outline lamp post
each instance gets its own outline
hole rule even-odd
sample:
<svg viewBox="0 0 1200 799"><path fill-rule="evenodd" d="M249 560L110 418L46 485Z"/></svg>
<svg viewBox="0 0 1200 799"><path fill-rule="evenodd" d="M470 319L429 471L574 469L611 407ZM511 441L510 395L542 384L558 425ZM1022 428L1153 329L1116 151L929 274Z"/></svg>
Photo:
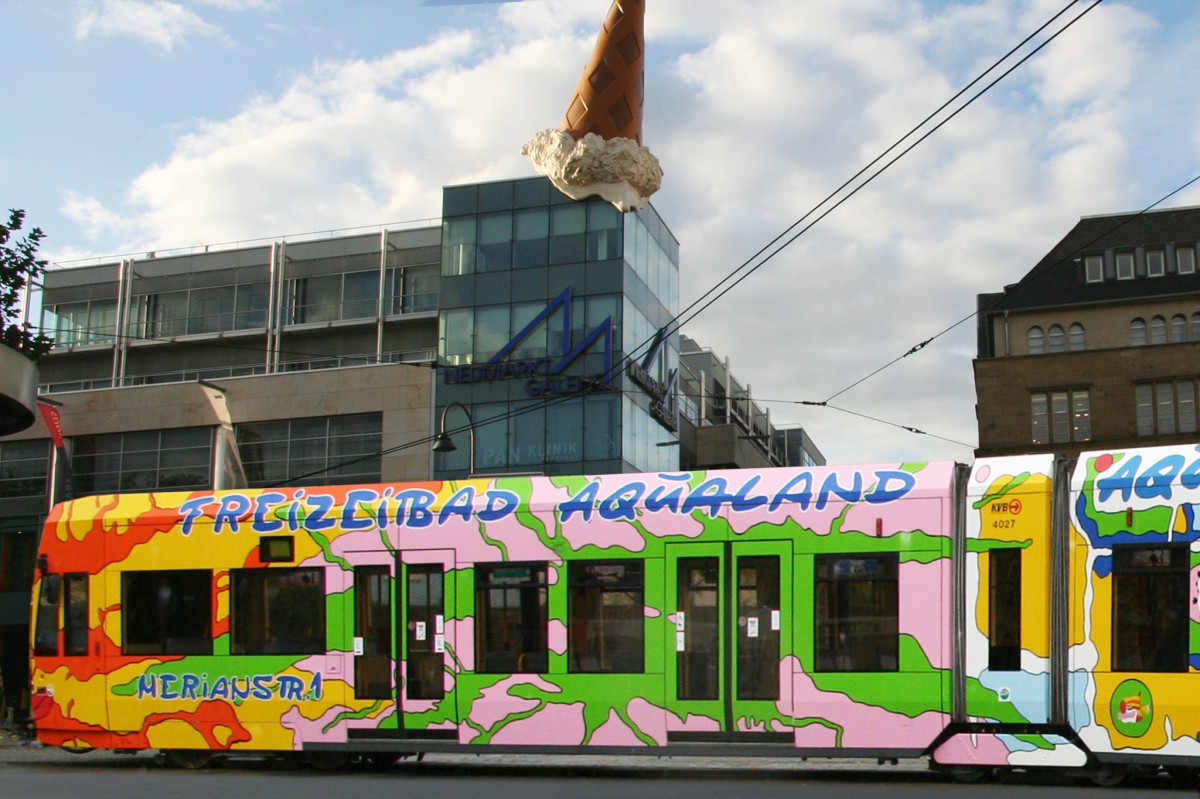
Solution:
<svg viewBox="0 0 1200 799"><path fill-rule="evenodd" d="M468 478L475 474L475 431L473 419L467 407L459 401L452 401L445 406L441 415L439 427L432 450L436 452L446 453L455 451L457 448L449 434L445 430L447 413L451 408L456 406L461 409L468 419L469 447L469 459Z"/></svg>

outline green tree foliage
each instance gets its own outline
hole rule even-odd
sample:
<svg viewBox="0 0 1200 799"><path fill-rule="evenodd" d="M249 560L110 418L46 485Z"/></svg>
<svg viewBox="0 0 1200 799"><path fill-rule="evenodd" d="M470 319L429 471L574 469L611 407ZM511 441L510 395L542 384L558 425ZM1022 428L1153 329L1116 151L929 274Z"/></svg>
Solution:
<svg viewBox="0 0 1200 799"><path fill-rule="evenodd" d="M22 322L21 303L26 285L42 274L47 264L46 259L37 259L37 248L46 235L36 226L23 238L14 238L24 225L25 211L11 208L8 225L0 224L0 339L1 343L19 351L31 360L35 360L50 349L54 343L53 339L42 334L31 324Z"/></svg>

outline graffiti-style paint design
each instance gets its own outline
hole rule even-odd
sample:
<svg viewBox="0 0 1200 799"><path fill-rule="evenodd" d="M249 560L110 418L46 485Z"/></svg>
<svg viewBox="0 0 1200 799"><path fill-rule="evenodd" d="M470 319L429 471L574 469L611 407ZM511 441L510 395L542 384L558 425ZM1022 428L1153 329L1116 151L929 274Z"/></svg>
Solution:
<svg viewBox="0 0 1200 799"><path fill-rule="evenodd" d="M1200 446L1085 453L1072 468L1046 455L984 459L968 470L947 463L548 478L517 477L409 484L88 497L55 507L44 531L34 595L62 597L61 605L34 602L33 690L40 740L71 747L298 751L316 744L352 751L361 740L440 741L460 746L611 747L663 750L685 742L790 743L801 754L930 755L936 765L1097 768L1098 762L1192 763L1200 754L1200 706L1190 699L1200 660ZM571 618L572 567L580 561L639 562L644 583L631 618L641 620L638 669L586 670L575 657L582 626ZM132 572L198 570L211 584L211 628L191 654L139 653L123 592ZM322 628L260 654L242 654L237 581L288 568L322 592L308 613ZM544 578L546 621L542 651L505 651L507 667L486 663L483 573L533 563ZM827 623L836 601L847 624L858 623L852 592L836 595L842 577L894 581L894 624L866 667ZM368 640L355 619L361 574L383 575L386 624ZM440 609L433 616L407 619L413 574L439 574ZM747 597L743 577L762 568L768 590ZM708 612L713 648L691 650ZM709 593L688 611L692 575Z"/></svg>
<svg viewBox="0 0 1200 799"><path fill-rule="evenodd" d="M948 723L950 575L954 465L925 463L861 467L564 478L500 478L438 483L89 497L58 506L49 518L41 549L49 575L87 574L87 654L34 657L38 736L45 743L76 747L290 750L316 743L353 746L357 736L452 731L460 745L663 747L677 734L720 732L784 735L801 749L922 751ZM724 672L717 701L678 700L676 562L702 551L720 558L778 556L783 576L778 607L743 625L779 628L778 684L771 700L732 699L738 676ZM419 563L442 566L447 602L441 629L442 697L409 699L404 630L393 630L389 647L396 666L390 697L364 699L356 695L355 568L369 566L389 568L393 608L404 604L401 571ZM812 618L813 558L820 553L893 553L898 559L897 651L889 670L867 674L816 669ZM575 674L569 665L571 636L566 581L571 560L636 558L645 562L644 671L636 674ZM549 647L541 673L481 673L476 648L475 568L500 561L547 563ZM324 650L298 655L238 655L231 583L239 569L316 568L325 576ZM122 600L122 573L171 569L210 570L213 584L212 653L175 655L131 655ZM260 542L273 536L293 539L293 561L262 563Z"/></svg>

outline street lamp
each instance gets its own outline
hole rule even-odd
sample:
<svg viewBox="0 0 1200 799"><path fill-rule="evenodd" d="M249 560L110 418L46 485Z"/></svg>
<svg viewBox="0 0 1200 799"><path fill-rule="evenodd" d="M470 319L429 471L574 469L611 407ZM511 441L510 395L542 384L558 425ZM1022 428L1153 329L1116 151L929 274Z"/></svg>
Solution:
<svg viewBox="0 0 1200 799"><path fill-rule="evenodd" d="M441 415L439 427L432 450L436 452L447 453L455 451L457 447L445 429L446 423L446 416L451 407L456 406L461 409L468 419L469 446L469 461L468 478L475 474L475 432L473 419L467 407L459 401L452 401L445 406Z"/></svg>

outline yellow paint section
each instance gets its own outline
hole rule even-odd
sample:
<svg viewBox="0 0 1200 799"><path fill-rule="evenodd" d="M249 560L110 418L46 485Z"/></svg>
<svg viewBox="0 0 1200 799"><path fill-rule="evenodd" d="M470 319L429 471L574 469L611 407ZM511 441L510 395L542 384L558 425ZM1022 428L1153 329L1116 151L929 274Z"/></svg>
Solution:
<svg viewBox="0 0 1200 799"><path fill-rule="evenodd" d="M224 725L214 725L211 732L214 739L220 747L227 747L234 731L230 728Z"/></svg>
<svg viewBox="0 0 1200 799"><path fill-rule="evenodd" d="M1200 697L1195 690L1195 676L1183 673L1161 674L1139 672L1135 673L1126 672L1118 673L1095 672L1096 696L1093 710L1097 722L1107 731L1114 749L1157 750L1175 740L1195 738L1200 728ZM1120 684L1131 678L1139 679L1150 691L1153 715L1149 729L1139 737L1129 737L1118 732L1112 718L1111 705L1113 694ZM1168 720L1171 731L1170 738L1167 732Z"/></svg>
<svg viewBox="0 0 1200 799"><path fill-rule="evenodd" d="M35 672L33 682L34 690L48 689L52 691L55 704L59 707L64 717L76 720L84 724L107 728L107 715L105 701L106 675L99 674L85 681L80 680L72 676L67 668L63 667L49 673Z"/></svg>
<svg viewBox="0 0 1200 799"><path fill-rule="evenodd" d="M980 540L1024 545L1021 551L1021 647L1039 657L1049 657L1050 643L1050 560L1051 480L1047 475L1031 474L1020 485L1014 485L1014 475L999 475L987 486L986 495L993 498L978 509L980 516ZM985 553L979 558L979 592L975 610L976 622L985 634L989 630L988 621L990 560Z"/></svg>
<svg viewBox="0 0 1200 799"><path fill-rule="evenodd" d="M152 748L209 749L209 744L200 731L186 721L179 719L168 719L150 726L147 730L147 740Z"/></svg>

